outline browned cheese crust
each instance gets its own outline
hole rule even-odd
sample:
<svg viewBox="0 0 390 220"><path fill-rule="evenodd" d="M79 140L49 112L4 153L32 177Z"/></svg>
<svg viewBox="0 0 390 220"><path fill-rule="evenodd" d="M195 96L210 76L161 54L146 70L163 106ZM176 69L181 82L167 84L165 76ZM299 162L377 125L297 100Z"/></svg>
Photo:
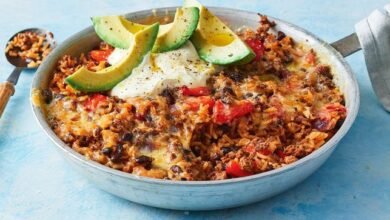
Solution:
<svg viewBox="0 0 390 220"><path fill-rule="evenodd" d="M257 39L264 43L264 53L260 59L245 65L229 67L211 77L207 85L211 92L208 98L229 105L234 105L244 100L252 102L254 108L251 113L234 119L227 123L216 123L213 117L213 109L206 105L200 105L196 110L189 104L194 97L184 96L179 88L166 89L160 96L153 98L140 97L124 100L101 93L106 97L97 103L91 101L96 94L88 94L77 92L64 83L64 79L82 65L86 65L90 70L98 70L109 66L105 61L97 62L84 54L79 58L67 56L60 59L48 90L42 91L46 104L48 121L55 133L69 146L87 158L121 171L155 178L175 180L210 180L225 179L237 177L235 173L226 172L226 168L235 162L244 174L257 174L278 168L294 162L306 156L319 148L334 135L346 117L346 112L343 95L334 84L330 66L323 64L313 49L294 43L293 39L281 32L274 34L270 32L274 25L266 17L260 16L260 27L256 30L244 30L237 34L244 40ZM113 49L102 43L100 50Z"/></svg>

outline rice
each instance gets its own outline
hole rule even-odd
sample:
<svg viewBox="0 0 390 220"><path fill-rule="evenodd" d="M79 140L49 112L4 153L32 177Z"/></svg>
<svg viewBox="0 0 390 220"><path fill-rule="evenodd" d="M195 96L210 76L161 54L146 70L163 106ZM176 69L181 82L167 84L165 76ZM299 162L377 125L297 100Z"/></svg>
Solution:
<svg viewBox="0 0 390 220"><path fill-rule="evenodd" d="M19 33L14 37L11 40L7 45L5 50L6 54L11 57L19 57L27 62L27 66L33 68L39 66L43 60L47 57L47 55L51 52L52 48L50 44L46 39L47 38L46 34L40 34L33 32L25 31L27 32Z"/></svg>
<svg viewBox="0 0 390 220"><path fill-rule="evenodd" d="M211 77L207 87L209 93L198 97L184 94L183 88L168 88L155 98L140 97L123 100L104 93L87 94L74 90L64 83L64 79L83 65L92 70L97 70L107 67L109 63L95 61L87 54L77 58L66 55L59 60L48 90L52 99L46 99L47 118L53 130L64 142L87 158L121 171L155 178L175 180L217 180L251 175L279 168L303 158L319 148L337 132L347 114L342 93L334 84L330 66L322 64L313 50L305 46L294 43L293 39L283 33L272 34L270 30L276 25L268 21L265 16L261 16L260 27L256 30L245 29L238 34L250 45L254 42L262 42L264 48L257 60L245 65L229 67ZM113 50L103 42L98 49L103 50Z"/></svg>

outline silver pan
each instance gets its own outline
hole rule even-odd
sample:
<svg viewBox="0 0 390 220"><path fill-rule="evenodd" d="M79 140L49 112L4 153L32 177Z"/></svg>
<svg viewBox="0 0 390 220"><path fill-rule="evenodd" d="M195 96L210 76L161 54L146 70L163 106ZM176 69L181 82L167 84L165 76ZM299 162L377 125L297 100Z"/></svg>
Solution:
<svg viewBox="0 0 390 220"><path fill-rule="evenodd" d="M256 175L240 178L217 181L171 181L142 177L115 170L85 158L69 147L56 136L49 126L41 109L32 104L33 111L38 122L63 157L77 170L97 186L110 193L134 202L151 206L170 209L187 210L207 210L220 209L240 206L263 200L287 190L305 179L320 167L334 151L338 143L346 134L351 127L358 112L360 99L359 90L356 79L342 54L329 44L307 31L301 28L284 21L269 17L277 23L276 28L293 37L296 41L306 43L312 47L324 58L325 62L332 66L335 81L345 96L348 115L342 126L334 136L318 150L294 163L278 169ZM57 47L39 68L32 85L33 90L46 88L51 78L58 59L65 54L76 56L95 47L100 41L93 28L89 27L71 37ZM259 20L257 13L225 8L210 8L210 10L229 24L234 29L244 26L256 28ZM127 18L137 21L151 14L151 9L127 14ZM157 8L157 15L174 14L175 8ZM347 54L356 50L356 46L349 48L344 46L339 42L337 47L343 49L342 53Z"/></svg>

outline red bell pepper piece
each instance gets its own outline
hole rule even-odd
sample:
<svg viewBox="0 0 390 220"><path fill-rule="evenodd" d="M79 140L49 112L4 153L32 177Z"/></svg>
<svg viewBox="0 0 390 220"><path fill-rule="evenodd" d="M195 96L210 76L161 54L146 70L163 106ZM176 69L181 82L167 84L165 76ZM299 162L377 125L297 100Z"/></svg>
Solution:
<svg viewBox="0 0 390 220"><path fill-rule="evenodd" d="M215 104L213 111L213 117L215 122L221 124L229 122L231 119L231 109L227 106L225 106L219 99Z"/></svg>
<svg viewBox="0 0 390 220"><path fill-rule="evenodd" d="M107 100L107 97L101 94L93 94L88 98L84 104L86 110L90 111L94 111L97 107L99 104L99 103L103 102Z"/></svg>
<svg viewBox="0 0 390 220"><path fill-rule="evenodd" d="M243 146L243 150L248 153L254 153L256 152L256 148L252 145L248 145L244 147ZM267 149L261 149L257 152L259 152L264 155L267 156L273 153L269 150Z"/></svg>
<svg viewBox="0 0 390 220"><path fill-rule="evenodd" d="M90 57L94 60L99 62L103 61L107 61L108 55L109 57L112 52L112 50L93 50L89 52Z"/></svg>
<svg viewBox="0 0 390 220"><path fill-rule="evenodd" d="M234 177L242 177L252 175L252 173L242 169L239 164L235 161L231 161L226 167L226 173L231 176Z"/></svg>
<svg viewBox="0 0 390 220"><path fill-rule="evenodd" d="M254 105L249 101L241 101L240 103L233 105L232 106L223 104L222 101L218 100L215 104L213 111L213 114L214 122L218 124L222 124L231 122L233 119L244 116L250 113L254 110Z"/></svg>
<svg viewBox="0 0 390 220"><path fill-rule="evenodd" d="M200 86L202 87L189 88L186 86L182 86L184 87L181 87L182 94L186 96L205 96L210 95L211 92L210 91L208 87L206 87Z"/></svg>
<svg viewBox="0 0 390 220"><path fill-rule="evenodd" d="M264 54L265 52L265 48L263 43L260 39L254 38L248 38L250 39L246 39L245 41L250 48L252 49L256 56L254 60L257 61L259 61Z"/></svg>

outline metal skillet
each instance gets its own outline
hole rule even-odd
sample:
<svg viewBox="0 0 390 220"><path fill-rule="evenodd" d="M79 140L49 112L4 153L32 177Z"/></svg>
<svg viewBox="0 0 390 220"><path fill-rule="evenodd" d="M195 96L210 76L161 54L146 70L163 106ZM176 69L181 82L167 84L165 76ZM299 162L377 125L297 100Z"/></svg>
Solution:
<svg viewBox="0 0 390 220"><path fill-rule="evenodd" d="M85 158L62 142L51 129L46 120L43 110L38 106L32 105L33 111L38 122L48 136L54 143L61 155L77 170L92 182L104 190L118 196L137 203L162 208L184 210L207 210L220 209L240 206L269 198L290 188L302 181L320 167L327 159L335 149L338 143L345 135L352 125L358 112L360 99L357 81L348 64L343 57L359 49L359 45L354 35L335 43L334 47L307 31L301 28L281 20L270 17L270 20L274 20L277 24L276 29L280 30L293 37L296 41L304 43L312 47L332 68L334 75L335 82L344 94L348 113L346 120L336 134L323 146L311 154L293 163L278 169L256 175L240 178L215 181L175 181L155 179L135 175L115 170ZM47 88L58 59L65 54L76 56L97 46L100 41L93 28L90 27L72 36L55 49L39 68L32 85L32 91ZM258 24L258 15L253 12L243 11L234 9L210 7L210 10L225 21L234 29L244 26L255 28ZM151 15L151 10L145 10L125 15L126 17L134 21L143 19ZM176 8L157 8L157 16L165 16L165 13L174 14Z"/></svg>

